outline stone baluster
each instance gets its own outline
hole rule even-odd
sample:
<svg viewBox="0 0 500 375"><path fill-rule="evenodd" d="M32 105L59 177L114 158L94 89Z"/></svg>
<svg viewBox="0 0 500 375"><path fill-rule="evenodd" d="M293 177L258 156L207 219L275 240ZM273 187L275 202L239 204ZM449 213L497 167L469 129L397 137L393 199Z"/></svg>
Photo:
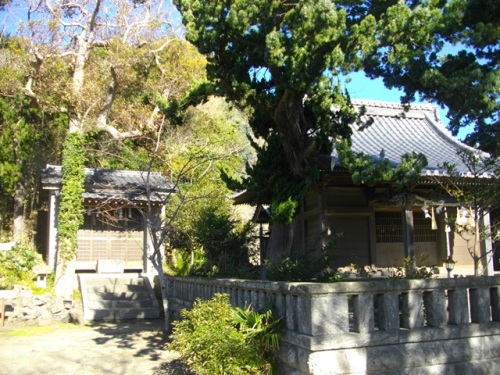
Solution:
<svg viewBox="0 0 500 375"><path fill-rule="evenodd" d="M251 304L252 300L251 298L251 294L250 290L246 289L245 288L244 295L244 303L245 307L247 307Z"/></svg>
<svg viewBox="0 0 500 375"><path fill-rule="evenodd" d="M466 289L458 289L454 290L448 290L448 295L449 324L455 325L468 324L469 322L469 309L468 298Z"/></svg>
<svg viewBox="0 0 500 375"><path fill-rule="evenodd" d="M471 322L476 323L485 323L491 320L490 310L491 302L490 297L490 293L488 288L476 288L474 289L470 289Z"/></svg>
<svg viewBox="0 0 500 375"><path fill-rule="evenodd" d="M252 290L251 293L251 305L252 309L257 310L258 310L258 291L254 290Z"/></svg>
<svg viewBox="0 0 500 375"><path fill-rule="evenodd" d="M200 298L204 298L202 297L203 295L203 289L204 285L201 283L199 283L198 285L197 292L197 296L195 297Z"/></svg>
<svg viewBox="0 0 500 375"><path fill-rule="evenodd" d="M193 288L194 290L194 283L186 283L188 299L190 301L194 301L195 299L195 294Z"/></svg>
<svg viewBox="0 0 500 375"><path fill-rule="evenodd" d="M446 308L446 292L443 290L432 290L434 291L424 292L424 303L426 314L427 325L430 327L442 327L447 325L448 321L447 313Z"/></svg>
<svg viewBox="0 0 500 375"><path fill-rule="evenodd" d="M354 295L352 303L353 309L353 328L355 332L362 333L366 333L374 331L374 296L371 294L364 294L362 295Z"/></svg>
<svg viewBox="0 0 500 375"><path fill-rule="evenodd" d="M287 312L286 317L286 329L290 330L291 331L297 331L297 297L289 294L287 294L285 298L286 312Z"/></svg>
<svg viewBox="0 0 500 375"><path fill-rule="evenodd" d="M203 299L205 300L209 300L211 295L211 290L212 286L210 284L206 284L205 286L204 284L204 294Z"/></svg>
<svg viewBox="0 0 500 375"><path fill-rule="evenodd" d="M423 292L421 291L408 291L402 295L401 327L410 329L419 328L424 326L424 315Z"/></svg>
<svg viewBox="0 0 500 375"><path fill-rule="evenodd" d="M496 287L490 289L490 293L492 312L492 320L495 321L500 321L500 288Z"/></svg>
<svg viewBox="0 0 500 375"><path fill-rule="evenodd" d="M239 288L237 292L238 294L238 307L243 308L245 308L244 291L244 289L240 288Z"/></svg>
<svg viewBox="0 0 500 375"><path fill-rule="evenodd" d="M378 319L379 329L385 331L398 329L400 328L399 307L399 294L395 292L387 292L378 296Z"/></svg>
<svg viewBox="0 0 500 375"><path fill-rule="evenodd" d="M286 305L286 297L282 294L276 294L275 297L275 306L277 317L281 317L286 321L287 314Z"/></svg>
<svg viewBox="0 0 500 375"><path fill-rule="evenodd" d="M259 290L258 293L258 300L257 309L263 309L266 305L267 301L266 292L262 290Z"/></svg>

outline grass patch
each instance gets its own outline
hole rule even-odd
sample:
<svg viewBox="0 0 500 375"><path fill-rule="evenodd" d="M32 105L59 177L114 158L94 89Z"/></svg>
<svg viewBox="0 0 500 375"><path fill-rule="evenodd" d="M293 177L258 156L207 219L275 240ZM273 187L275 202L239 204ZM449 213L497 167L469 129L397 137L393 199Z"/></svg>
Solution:
<svg viewBox="0 0 500 375"><path fill-rule="evenodd" d="M47 334L51 333L57 330L74 330L84 328L89 328L81 325L79 325L64 323L55 324L46 326L31 326L15 328L10 329L7 327L0 331L0 337L4 337L13 336L17 337L28 336L35 336Z"/></svg>

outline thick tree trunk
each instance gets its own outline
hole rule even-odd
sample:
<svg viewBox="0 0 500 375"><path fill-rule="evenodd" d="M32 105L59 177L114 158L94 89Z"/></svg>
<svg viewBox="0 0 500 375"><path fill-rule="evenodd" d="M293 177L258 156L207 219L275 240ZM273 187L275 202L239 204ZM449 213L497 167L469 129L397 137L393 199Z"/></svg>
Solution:
<svg viewBox="0 0 500 375"><path fill-rule="evenodd" d="M306 150L304 136L302 126L302 116L301 107L303 98L298 96L292 92L287 90L281 98L278 106L275 111L273 118L280 137L281 143L290 167L291 171L294 176L302 176L304 169L303 161L308 157L308 150Z"/></svg>
<svg viewBox="0 0 500 375"><path fill-rule="evenodd" d="M271 233L266 253L267 253L267 258L274 264L280 264L282 260L291 255L292 247L294 237L294 233L295 221L291 224L277 223L272 224Z"/></svg>

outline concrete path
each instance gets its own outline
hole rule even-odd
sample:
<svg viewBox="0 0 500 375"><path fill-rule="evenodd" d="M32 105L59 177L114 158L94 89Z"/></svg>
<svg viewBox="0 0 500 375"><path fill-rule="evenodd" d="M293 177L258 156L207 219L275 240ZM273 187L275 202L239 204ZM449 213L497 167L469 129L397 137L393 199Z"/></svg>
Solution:
<svg viewBox="0 0 500 375"><path fill-rule="evenodd" d="M102 375L118 375L139 374L143 375L162 374L181 374L176 371L168 371L168 363L179 362L177 353L168 351L165 347L166 341L161 329L163 321L159 320L112 323L90 326L66 324L60 324L44 327L0 328L0 375L32 375L36 374L57 375ZM158 371L161 366L164 370Z"/></svg>

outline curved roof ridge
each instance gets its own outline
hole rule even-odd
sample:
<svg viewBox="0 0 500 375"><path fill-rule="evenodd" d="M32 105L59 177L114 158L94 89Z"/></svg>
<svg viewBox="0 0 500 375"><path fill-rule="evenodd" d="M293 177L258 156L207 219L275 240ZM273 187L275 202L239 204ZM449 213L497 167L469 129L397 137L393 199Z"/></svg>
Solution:
<svg viewBox="0 0 500 375"><path fill-rule="evenodd" d="M465 144L455 138L440 119L437 106L430 104L411 104L408 109L401 103L388 102L377 100L366 100L362 99L351 101L358 113L363 105L367 111L361 117L365 120L372 117L373 123L362 130L357 128L356 124L352 125L353 133L351 137L354 151L360 151L377 158L381 155L395 164L399 164L401 156L409 152L423 153L428 161L428 165L424 168L423 173L428 174L444 173L443 164L447 163L456 165L458 173L467 173L469 169L460 155L461 151L473 152L481 157L487 157L487 154Z"/></svg>
<svg viewBox="0 0 500 375"><path fill-rule="evenodd" d="M470 146L462 142L458 139L454 137L450 131L444 125L441 121L435 121L427 115L425 117L428 122L437 132L444 140L469 151L477 153L482 155L486 157L490 155L489 154L480 150Z"/></svg>
<svg viewBox="0 0 500 375"><path fill-rule="evenodd" d="M351 99L351 102L356 106L364 105L374 107L393 109L404 109L405 105L399 102L394 102L378 100L370 99ZM416 103L408 103L410 110L421 110L434 112L437 108L436 106L430 103L414 104Z"/></svg>

